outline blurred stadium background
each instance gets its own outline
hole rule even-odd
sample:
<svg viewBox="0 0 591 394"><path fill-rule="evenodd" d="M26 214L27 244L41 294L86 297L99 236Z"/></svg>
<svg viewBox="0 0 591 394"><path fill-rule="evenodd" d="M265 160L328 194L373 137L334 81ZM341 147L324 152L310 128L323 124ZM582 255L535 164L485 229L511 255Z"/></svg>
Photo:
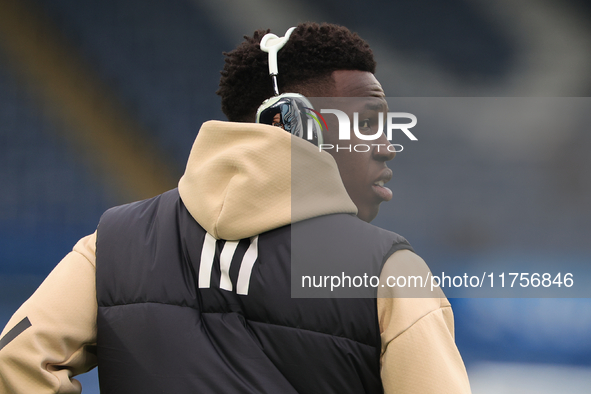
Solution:
<svg viewBox="0 0 591 394"><path fill-rule="evenodd" d="M392 1L302 0L289 2L220 0L0 0L0 326L4 326L12 314L82 235L93 233L101 213L110 206L152 196L175 186L202 121L224 118L215 92L225 50L230 50L255 29L269 27L278 35L300 21L335 22L358 32L373 48L378 61L378 76L388 96L413 97L588 97L591 93L591 5L583 0L447 0ZM521 135L510 151L499 149L503 133L496 137L468 130L456 134L436 133L423 137L410 154L400 154L392 164L394 202L384 206L375 224L405 235L429 264L516 260L527 262L577 260L586 266L591 260L591 140L589 120L582 118L575 131ZM453 299L457 341L468 368L474 393L588 393L591 386L591 299L503 299ZM98 393L95 371L81 377L85 393Z"/></svg>

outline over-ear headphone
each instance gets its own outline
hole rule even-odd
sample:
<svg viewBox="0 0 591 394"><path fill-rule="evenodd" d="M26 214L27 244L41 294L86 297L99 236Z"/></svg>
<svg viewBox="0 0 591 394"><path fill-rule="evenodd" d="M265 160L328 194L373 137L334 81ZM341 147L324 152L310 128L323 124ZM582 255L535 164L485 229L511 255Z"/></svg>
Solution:
<svg viewBox="0 0 591 394"><path fill-rule="evenodd" d="M278 51L285 45L289 38L295 27L288 29L284 37L278 37L274 34L269 33L264 36L260 43L261 50L268 53L269 73L272 79L275 96L265 100L257 110L256 121L258 123L273 125L282 128L288 132L297 136L308 140L318 146L323 143L322 131L319 125L313 121L314 117L310 114L313 110L312 105L308 99L301 94L293 93L287 93L279 94L277 78L278 73L277 56Z"/></svg>

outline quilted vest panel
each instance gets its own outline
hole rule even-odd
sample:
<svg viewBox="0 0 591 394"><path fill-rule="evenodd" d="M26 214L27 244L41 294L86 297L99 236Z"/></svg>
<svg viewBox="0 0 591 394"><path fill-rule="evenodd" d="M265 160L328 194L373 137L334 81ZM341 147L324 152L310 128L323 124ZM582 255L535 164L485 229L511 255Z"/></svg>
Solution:
<svg viewBox="0 0 591 394"><path fill-rule="evenodd" d="M362 269L379 273L384 262L395 250L411 248L404 238L363 222L350 215L327 215L270 231L251 238L238 241L215 240L190 216L175 189L152 199L113 208L104 214L98 226L97 249L97 298L98 302L97 349L101 393L381 393L382 389L379 373L380 339L375 298L291 298L292 225L307 234L325 234L311 237L312 250L338 251L339 259L364 257Z"/></svg>

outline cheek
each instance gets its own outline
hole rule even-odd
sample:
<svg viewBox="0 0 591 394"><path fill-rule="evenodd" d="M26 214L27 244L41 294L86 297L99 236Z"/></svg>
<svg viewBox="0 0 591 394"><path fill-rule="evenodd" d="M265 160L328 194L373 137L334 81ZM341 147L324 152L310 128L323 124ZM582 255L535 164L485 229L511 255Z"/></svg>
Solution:
<svg viewBox="0 0 591 394"><path fill-rule="evenodd" d="M325 144L330 144L335 147L326 151L332 155L336 162L339 169L340 175L346 188L350 195L360 195L365 192L371 180L370 167L372 159L372 149L371 144L377 141L368 141L362 140L356 137L351 129L351 139L340 141L338 138L338 132L332 132L339 129L336 125L332 130L329 123L329 128L330 132L325 132ZM355 152L355 146L359 150ZM337 152L337 145L339 148Z"/></svg>
<svg viewBox="0 0 591 394"><path fill-rule="evenodd" d="M350 193L360 194L365 192L370 182L369 165L369 160L370 156L366 153L354 152L339 152L340 157L336 158L339 170L344 183Z"/></svg>

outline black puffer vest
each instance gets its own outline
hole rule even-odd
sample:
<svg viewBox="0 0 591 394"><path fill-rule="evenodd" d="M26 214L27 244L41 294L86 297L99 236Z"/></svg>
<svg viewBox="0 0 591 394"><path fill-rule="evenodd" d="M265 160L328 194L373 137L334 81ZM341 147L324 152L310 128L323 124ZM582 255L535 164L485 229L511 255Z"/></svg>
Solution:
<svg viewBox="0 0 591 394"><path fill-rule="evenodd" d="M281 227L239 242L215 240L189 214L175 189L152 199L113 208L104 214L99 224L97 241L98 363L101 393L274 393L381 393L382 389L379 373L380 339L375 298L291 298L292 226ZM363 222L351 215L340 214L319 217L294 224L306 234L321 234L310 238L319 250L330 251L338 247L340 258L366 256L362 268L378 274L385 260L396 250L411 248L402 237Z"/></svg>

